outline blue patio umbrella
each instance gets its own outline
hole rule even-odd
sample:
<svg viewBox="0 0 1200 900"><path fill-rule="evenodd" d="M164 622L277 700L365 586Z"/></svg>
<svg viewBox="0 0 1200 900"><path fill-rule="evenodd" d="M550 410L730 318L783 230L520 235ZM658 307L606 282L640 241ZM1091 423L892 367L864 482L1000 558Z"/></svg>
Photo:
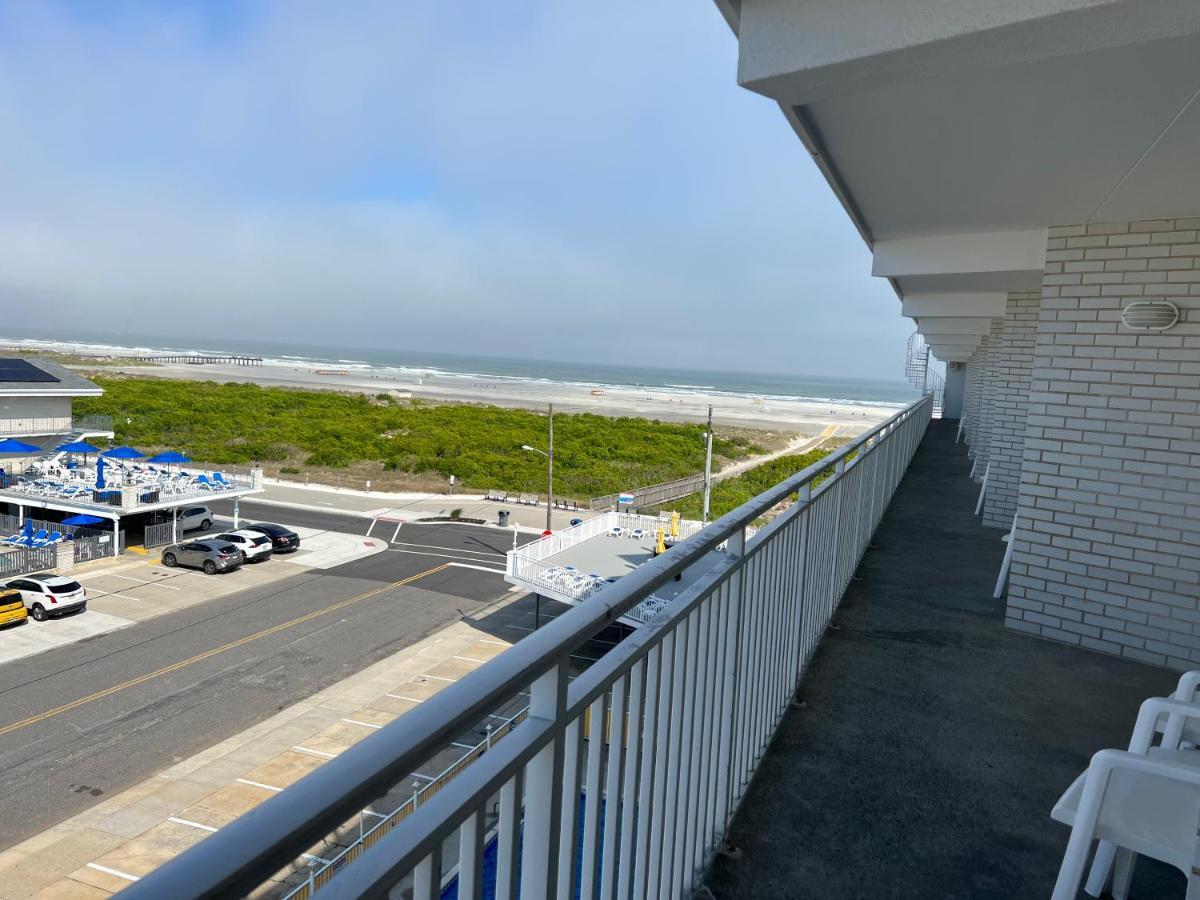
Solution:
<svg viewBox="0 0 1200 900"><path fill-rule="evenodd" d="M165 464L181 464L192 461L188 457L176 451L166 451L148 459L148 463Z"/></svg>
<svg viewBox="0 0 1200 900"><path fill-rule="evenodd" d="M79 514L63 520L62 524L73 526L83 526L102 523L107 521L99 517L86 514Z"/></svg>
<svg viewBox="0 0 1200 900"><path fill-rule="evenodd" d="M144 454L134 448L127 446L120 446L103 452L101 455L112 459L137 459L144 458Z"/></svg>
<svg viewBox="0 0 1200 900"><path fill-rule="evenodd" d="M104 489L105 487L104 471L105 467L105 463L104 456L102 455L97 458L96 473L96 481L95 485L97 489Z"/></svg>
<svg viewBox="0 0 1200 900"><path fill-rule="evenodd" d="M77 441L65 444L57 448L57 452L81 453L85 454L101 452L99 448L85 441Z"/></svg>
<svg viewBox="0 0 1200 900"><path fill-rule="evenodd" d="M43 452L43 448L12 438L8 438L0 441L0 453L9 454L30 454Z"/></svg>

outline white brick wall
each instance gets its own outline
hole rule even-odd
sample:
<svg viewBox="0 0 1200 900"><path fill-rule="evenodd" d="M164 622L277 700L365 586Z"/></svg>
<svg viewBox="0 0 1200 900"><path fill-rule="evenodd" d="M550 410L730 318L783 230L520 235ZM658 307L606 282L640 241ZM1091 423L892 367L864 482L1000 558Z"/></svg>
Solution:
<svg viewBox="0 0 1200 900"><path fill-rule="evenodd" d="M1033 368L1018 511L1020 533L1015 544L1006 622L1015 629L1146 662L1188 669L1200 663L1200 218L1051 228ZM1120 325L1120 310L1132 300L1169 299L1181 308L1182 323L1164 333L1136 333Z"/></svg>
<svg viewBox="0 0 1200 900"><path fill-rule="evenodd" d="M986 461L991 465L988 490L983 510L983 525L1008 530L1016 511L1025 439L1025 426L1041 297L1040 292L1009 293L996 359L989 450Z"/></svg>

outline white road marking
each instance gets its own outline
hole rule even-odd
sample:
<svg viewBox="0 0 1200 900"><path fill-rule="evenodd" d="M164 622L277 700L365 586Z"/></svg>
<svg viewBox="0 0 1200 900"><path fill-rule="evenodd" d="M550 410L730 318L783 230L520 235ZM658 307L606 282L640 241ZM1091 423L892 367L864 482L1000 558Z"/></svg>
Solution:
<svg viewBox="0 0 1200 900"><path fill-rule="evenodd" d="M342 718L341 721L360 726L376 730L381 729L383 726L348 718Z"/></svg>
<svg viewBox="0 0 1200 900"><path fill-rule="evenodd" d="M369 537L378 520L377 518L372 518L371 522L364 536Z"/></svg>
<svg viewBox="0 0 1200 900"><path fill-rule="evenodd" d="M428 674L423 674L419 677L429 678L450 683L454 683L458 680L456 679Z"/></svg>
<svg viewBox="0 0 1200 900"><path fill-rule="evenodd" d="M483 664L487 662L487 660L478 659L469 657L455 655L451 658L461 660L479 664Z"/></svg>
<svg viewBox="0 0 1200 900"><path fill-rule="evenodd" d="M506 642L489 639L480 639L480 642L490 644L506 647L507 648L513 646Z"/></svg>
<svg viewBox="0 0 1200 900"><path fill-rule="evenodd" d="M397 522L393 537L391 540L392 544L396 542L402 523L403 522Z"/></svg>
<svg viewBox="0 0 1200 900"><path fill-rule="evenodd" d="M168 821L202 830L207 832L214 833L219 830L215 827L209 826L193 821L180 818L173 816L169 816Z"/></svg>
<svg viewBox="0 0 1200 900"><path fill-rule="evenodd" d="M302 853L301 856L303 859L316 861L325 865L329 865L330 861L314 855L307 853Z"/></svg>
<svg viewBox="0 0 1200 900"><path fill-rule="evenodd" d="M92 862L88 862L86 866L95 870L133 882L139 881L140 877L118 870Z"/></svg>
<svg viewBox="0 0 1200 900"><path fill-rule="evenodd" d="M305 747L300 745L293 745L292 750L320 757L328 759L336 758L337 754L327 752Z"/></svg>
<svg viewBox="0 0 1200 900"><path fill-rule="evenodd" d="M396 547L387 547L388 552L397 552L409 554L430 556L443 559L460 560L470 563L477 563L481 561L477 557L459 556L447 553L437 553L430 551L420 551L403 549Z"/></svg>
<svg viewBox="0 0 1200 900"><path fill-rule="evenodd" d="M416 703L421 703L424 701L414 698L388 693L384 695L394 699L398 699L409 702Z"/></svg>
<svg viewBox="0 0 1200 900"><path fill-rule="evenodd" d="M469 745L457 742L451 742L451 746L467 750L475 750L475 745Z"/></svg>
<svg viewBox="0 0 1200 900"><path fill-rule="evenodd" d="M449 563L450 567L469 569L502 575L507 575L506 570L487 567L478 565L473 565L468 563L453 562ZM517 587L516 590L523 590L523 588Z"/></svg>
<svg viewBox="0 0 1200 900"><path fill-rule="evenodd" d="M235 778L236 782L263 789L276 793L281 792L283 788L269 785L242 778Z"/></svg>
<svg viewBox="0 0 1200 900"><path fill-rule="evenodd" d="M448 547L440 545L429 545L411 542L404 542L392 541L404 547L413 547L445 551L449 551L457 553L467 553L477 555L503 557L507 554L498 551L488 550L482 551L461 547Z"/></svg>
<svg viewBox="0 0 1200 900"><path fill-rule="evenodd" d="M367 815L373 816L381 819L385 819L389 817L385 814L382 814L370 809L365 809L361 811Z"/></svg>

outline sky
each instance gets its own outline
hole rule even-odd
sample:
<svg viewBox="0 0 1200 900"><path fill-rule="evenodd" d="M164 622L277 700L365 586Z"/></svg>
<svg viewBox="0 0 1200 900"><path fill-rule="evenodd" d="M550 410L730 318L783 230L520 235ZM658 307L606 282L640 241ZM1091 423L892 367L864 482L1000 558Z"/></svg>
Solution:
<svg viewBox="0 0 1200 900"><path fill-rule="evenodd" d="M656 0L636 5L555 2L333 3L304 0L112 2L0 0L0 334L10 337L169 336L200 341L231 333L273 341L729 370L903 378L904 341L912 328L886 282L870 278L870 254L775 104L736 85L736 41L713 4L704 0Z"/></svg>

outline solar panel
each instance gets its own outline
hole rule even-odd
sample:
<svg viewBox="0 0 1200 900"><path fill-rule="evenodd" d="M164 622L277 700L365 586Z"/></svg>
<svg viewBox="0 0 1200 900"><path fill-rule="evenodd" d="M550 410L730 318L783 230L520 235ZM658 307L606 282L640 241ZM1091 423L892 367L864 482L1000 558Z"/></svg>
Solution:
<svg viewBox="0 0 1200 900"><path fill-rule="evenodd" d="M26 360L15 358L0 358L0 383L26 382L49 383L58 383L60 379L38 367Z"/></svg>

